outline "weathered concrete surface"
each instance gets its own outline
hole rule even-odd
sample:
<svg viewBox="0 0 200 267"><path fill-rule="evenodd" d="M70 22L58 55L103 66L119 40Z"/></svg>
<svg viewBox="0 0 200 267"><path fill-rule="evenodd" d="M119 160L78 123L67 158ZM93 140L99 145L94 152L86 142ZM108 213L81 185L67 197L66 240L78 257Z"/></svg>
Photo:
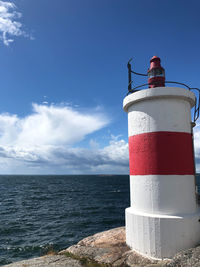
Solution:
<svg viewBox="0 0 200 267"><path fill-rule="evenodd" d="M67 249L60 252L56 255L49 255L33 259L23 261L3 266L6 267L64 267L96 266L94 267L101 266L108 267L112 266L127 267L140 267L144 266L149 267L200 267L200 246L177 254L175 256L172 260L162 260L164 261L155 260L143 257L135 252L130 250L125 241L125 227L119 227L111 230L102 232L86 238L82 240L77 244L72 246Z"/></svg>

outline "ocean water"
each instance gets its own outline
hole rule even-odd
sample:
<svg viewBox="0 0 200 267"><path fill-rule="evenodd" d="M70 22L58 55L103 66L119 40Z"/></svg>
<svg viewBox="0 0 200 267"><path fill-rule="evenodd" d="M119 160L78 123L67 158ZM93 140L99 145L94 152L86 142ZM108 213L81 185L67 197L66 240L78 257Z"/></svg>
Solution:
<svg viewBox="0 0 200 267"><path fill-rule="evenodd" d="M7 264L16 261L46 254L49 250L60 250L68 247L83 238L100 231L124 225L124 209L129 206L129 176L102 176L98 175L88 176L83 176L71 175L69 176L0 176L0 265Z"/></svg>
<svg viewBox="0 0 200 267"><path fill-rule="evenodd" d="M83 238L95 233L116 227L124 225L124 209L129 206L129 175L123 175L119 176L113 175L95 175L89 176L77 175L69 176L0 176L0 265L6 264L24 259L43 255L52 250L57 251L68 247ZM197 175L197 181L198 187L200 190L200 175Z"/></svg>

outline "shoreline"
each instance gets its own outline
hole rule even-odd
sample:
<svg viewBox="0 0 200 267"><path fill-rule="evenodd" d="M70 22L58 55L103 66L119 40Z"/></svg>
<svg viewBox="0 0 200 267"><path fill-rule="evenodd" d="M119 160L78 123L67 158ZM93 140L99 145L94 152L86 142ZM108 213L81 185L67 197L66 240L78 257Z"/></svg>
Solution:
<svg viewBox="0 0 200 267"><path fill-rule="evenodd" d="M120 227L98 233L83 239L76 244L69 247L68 248L57 253L53 252L44 256L21 261L1 266L4 267L83 267L81 266L90 267L109 267L113 266L124 267L138 266L157 267L196 267L200 266L200 246L183 251L178 253L171 259L159 260L146 257L132 250L126 245L125 238L125 227Z"/></svg>

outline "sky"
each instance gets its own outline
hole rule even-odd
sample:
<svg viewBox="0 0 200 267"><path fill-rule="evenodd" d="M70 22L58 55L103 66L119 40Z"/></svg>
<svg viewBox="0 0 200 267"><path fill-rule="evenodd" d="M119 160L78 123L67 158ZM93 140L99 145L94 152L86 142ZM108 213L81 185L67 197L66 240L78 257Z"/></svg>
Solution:
<svg viewBox="0 0 200 267"><path fill-rule="evenodd" d="M166 1L154 0L145 1L131 0L25 0L0 1L0 158L0 174L95 174L99 173L116 174L128 174L128 137L127 114L123 111L122 102L127 93L127 61L133 57L132 66L135 71L145 73L149 66L149 59L155 55L159 56L165 69L167 80L182 82L194 87L200 87L199 73L200 67L200 18L199 14L200 2L192 0L170 0ZM195 128L196 170L200 172L200 121ZM133 85L138 85L147 82L145 77L134 77Z"/></svg>

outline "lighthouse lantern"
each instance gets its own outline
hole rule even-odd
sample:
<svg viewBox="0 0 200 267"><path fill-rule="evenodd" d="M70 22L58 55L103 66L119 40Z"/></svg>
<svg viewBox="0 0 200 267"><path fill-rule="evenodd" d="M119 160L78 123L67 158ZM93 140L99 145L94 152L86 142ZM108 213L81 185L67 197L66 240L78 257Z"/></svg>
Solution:
<svg viewBox="0 0 200 267"><path fill-rule="evenodd" d="M165 85L165 71L163 67L162 67L160 63L161 61L159 57L155 56L150 60L150 67L148 71L148 80L149 88L162 87L166 86Z"/></svg>

